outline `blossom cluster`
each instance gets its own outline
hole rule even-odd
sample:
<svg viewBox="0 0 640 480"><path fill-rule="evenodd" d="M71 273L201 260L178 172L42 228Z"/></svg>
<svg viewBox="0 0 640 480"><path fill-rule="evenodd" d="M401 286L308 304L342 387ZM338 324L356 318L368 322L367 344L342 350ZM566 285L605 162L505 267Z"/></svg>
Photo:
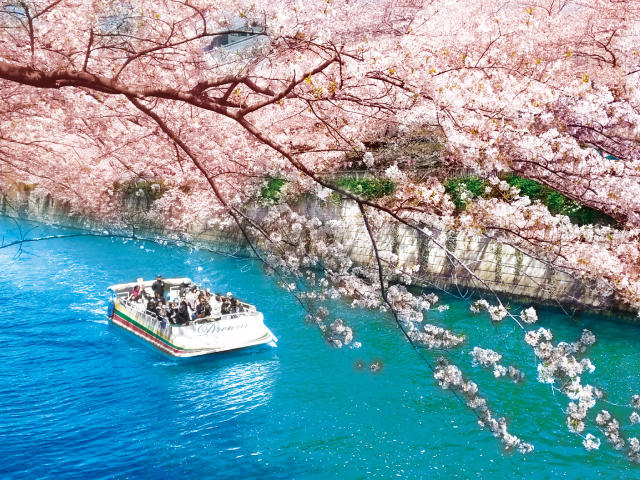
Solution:
<svg viewBox="0 0 640 480"><path fill-rule="evenodd" d="M523 322L527 324L532 324L536 322L537 322L538 318L537 313L533 307L528 307L530 308L525 309L521 312L520 317Z"/></svg>
<svg viewBox="0 0 640 480"><path fill-rule="evenodd" d="M490 317L493 322L498 322L508 315L506 308L501 304L494 306L490 305L488 301L484 299L476 300L470 307L470 311L474 313L478 313L485 309L489 313Z"/></svg>
<svg viewBox="0 0 640 480"><path fill-rule="evenodd" d="M597 415L595 421L604 434L606 438L613 446L617 450L621 450L625 445L625 441L620 429L620 425L617 419L616 419L606 410L601 410Z"/></svg>
<svg viewBox="0 0 640 480"><path fill-rule="evenodd" d="M458 367L450 363L445 358L441 357L438 360L434 370L434 377L438 380L438 384L444 389L450 389L461 394L464 398L467 406L471 408L478 417L479 426L489 429L493 434L501 442L505 449L510 450L516 449L524 454L531 452L534 448L532 444L523 441L516 436L508 432L506 419L502 417L496 419L488 406L486 399L479 395L479 391L477 385L473 382L465 378Z"/></svg>
<svg viewBox="0 0 640 480"><path fill-rule="evenodd" d="M387 290L387 300L393 309L398 312L421 312L424 310L428 310L432 305L438 301L438 296L432 293L420 295L419 297L412 294L402 285L392 285Z"/></svg>
<svg viewBox="0 0 640 480"><path fill-rule="evenodd" d="M550 330L543 328L536 330L530 330L525 335L525 342L534 348L534 352L540 361L538 365L538 380L542 383L554 384L557 382L561 391L571 400L566 409L567 419L567 427L571 432L580 433L584 431L585 425L584 421L589 410L595 406L597 400L603 396L602 391L590 385L582 385L580 375L585 371L592 372L596 369L588 358L584 358L578 361L574 355L586 352L587 348L595 343L595 336L588 330L584 329L579 340L573 343L559 342L555 347L551 342L553 336ZM585 443L585 448L592 448L596 445L592 441Z"/></svg>
<svg viewBox="0 0 640 480"><path fill-rule="evenodd" d="M422 329L414 327L409 329L407 333L408 338L413 342L422 346L432 349L444 349L453 348L459 346L466 338L462 335L457 335L449 330L429 324L425 324Z"/></svg>
<svg viewBox="0 0 640 480"><path fill-rule="evenodd" d="M589 433L585 437L582 442L584 446L587 451L595 450L599 449L601 443L600 439Z"/></svg>
<svg viewBox="0 0 640 480"><path fill-rule="evenodd" d="M490 349L483 349L479 347L474 347L470 354L472 357L472 364L475 366L479 365L488 368L492 368L494 377L497 378L503 377L508 375L510 379L517 383L524 379L524 374L517 368L513 366L505 367L499 363L502 358L502 355Z"/></svg>
<svg viewBox="0 0 640 480"><path fill-rule="evenodd" d="M635 409L640 409L640 395L636 394L632 396L631 401L631 406ZM639 412L633 411L630 415L629 419L632 424L635 424L640 423L640 414L637 413Z"/></svg>
<svg viewBox="0 0 640 480"><path fill-rule="evenodd" d="M356 347L360 346L359 342L354 342L353 329L347 325L343 319L337 318L330 323L328 317L330 312L324 305L316 309L315 314L308 314L306 319L316 325L323 334L329 344L337 348L350 345Z"/></svg>

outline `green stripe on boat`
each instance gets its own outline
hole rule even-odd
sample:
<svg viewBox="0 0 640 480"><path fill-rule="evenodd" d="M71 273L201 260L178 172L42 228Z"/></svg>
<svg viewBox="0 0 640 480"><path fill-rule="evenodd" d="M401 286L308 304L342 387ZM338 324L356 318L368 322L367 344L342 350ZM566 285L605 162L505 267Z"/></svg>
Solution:
<svg viewBox="0 0 640 480"><path fill-rule="evenodd" d="M203 350L201 349L186 349L182 347L177 346L173 344L167 339L156 333L145 326L139 323L128 315L125 312L120 304L116 304L115 309L115 314L116 314L125 320L131 323L142 330L151 335L155 338L166 344L174 349L182 351L192 351Z"/></svg>

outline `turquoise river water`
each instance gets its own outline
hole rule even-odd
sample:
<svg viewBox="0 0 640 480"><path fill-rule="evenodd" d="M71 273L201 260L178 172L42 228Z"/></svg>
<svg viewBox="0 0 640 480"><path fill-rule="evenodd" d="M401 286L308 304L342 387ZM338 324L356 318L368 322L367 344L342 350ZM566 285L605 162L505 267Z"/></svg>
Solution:
<svg viewBox="0 0 640 480"><path fill-rule="evenodd" d="M609 395L591 413L587 431L603 439L599 451L585 452L579 436L567 432L563 411L569 400L536 381L535 360L520 331L511 321L493 327L487 316L470 314L468 302L448 296L442 299L449 311L428 311L428 321L467 334L467 342L447 356L476 381L496 414L508 417L510 431L536 446L531 454L504 453L489 431L478 428L474 413L462 406L455 396L437 386L430 371L387 315L337 305L335 311L351 325L362 347L336 350L326 344L316 327L306 322L300 305L253 261L147 242L88 237L80 237L37 242L0 249L0 342L2 356L0 382L0 478L151 478L166 479L235 478L250 479L491 478L640 478L640 468L607 444L591 420L601 407L619 416L626 436L640 436L640 426L629 423L631 394L640 392L640 326L587 316L572 320L557 310L539 309L540 324L553 330L556 340L575 341L587 327L599 338L589 355L597 369L583 381L602 387ZM190 277L215 291L230 292L256 305L279 340L277 348L229 353L192 361L172 361L107 322L108 285L159 274ZM520 366L527 376L522 385L491 377L491 372L471 365L469 351L475 346L495 349L504 354L503 364ZM21 221L20 228L33 237L70 231ZM13 220L0 217L0 233L5 243L20 237ZM383 369L374 373L368 367L373 361L382 361ZM436 354L425 352L432 362Z"/></svg>

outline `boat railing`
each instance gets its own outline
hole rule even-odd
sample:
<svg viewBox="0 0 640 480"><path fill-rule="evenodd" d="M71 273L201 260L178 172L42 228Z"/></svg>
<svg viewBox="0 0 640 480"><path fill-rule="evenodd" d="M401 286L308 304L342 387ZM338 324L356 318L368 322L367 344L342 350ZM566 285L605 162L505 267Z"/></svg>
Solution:
<svg viewBox="0 0 640 480"><path fill-rule="evenodd" d="M219 317L211 316L207 317L199 318L193 321L194 324L205 323L213 321L217 322L219 321L236 319L241 318L256 317L260 316L258 311L254 310L252 311L237 312L235 313L223 314Z"/></svg>
<svg viewBox="0 0 640 480"><path fill-rule="evenodd" d="M254 306L242 303L242 305L246 305L250 307L250 309L246 311L223 314L219 317L210 316L194 320L185 325L170 324L167 322L157 317L150 314L147 310L141 311L138 303L129 300L128 295L125 291L124 293L117 293L118 301L137 317L137 319L149 322L158 322L161 326L163 322L173 326L187 326L191 324L200 324L214 321L215 322L226 320L231 320L241 318L246 319L252 317L258 317L260 314Z"/></svg>
<svg viewBox="0 0 640 480"><path fill-rule="evenodd" d="M139 308L139 304L133 302L128 299L128 294L125 293L124 295L118 294L118 301L127 308L131 312L135 315L137 319L142 320L149 322L154 322L163 323L160 319L148 313L146 309L142 312Z"/></svg>

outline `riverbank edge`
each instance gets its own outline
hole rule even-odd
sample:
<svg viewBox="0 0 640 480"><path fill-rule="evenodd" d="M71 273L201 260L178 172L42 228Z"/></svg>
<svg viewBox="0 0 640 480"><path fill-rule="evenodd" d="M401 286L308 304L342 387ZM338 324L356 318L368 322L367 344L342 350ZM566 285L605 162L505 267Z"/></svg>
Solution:
<svg viewBox="0 0 640 480"><path fill-rule="evenodd" d="M562 308L572 314L595 313L627 322L638 322L637 312L615 295L603 296L598 294L595 283L554 267L511 246L488 238L457 232L433 232L434 236L444 238L444 245L395 222L390 222L377 230L377 244L381 258L397 258L397 266L404 269L418 269L411 276L411 286L433 290L456 291L465 296L486 296L494 293L502 297L519 303ZM142 240L169 241L179 246L192 246L216 253L238 256L253 256L251 249L239 229L229 228L222 230L194 224L186 232L170 230L162 226L149 224L132 227L123 222L116 225L70 211L68 207L47 196L32 195L28 189L15 189L9 194L0 193L0 215L12 217L91 232L130 236ZM352 261L359 266L377 268L372 246L356 204L344 199L336 204L313 199L307 199L294 207L299 211L318 218L322 221L337 220L345 227L336 232L337 239L345 248Z"/></svg>

